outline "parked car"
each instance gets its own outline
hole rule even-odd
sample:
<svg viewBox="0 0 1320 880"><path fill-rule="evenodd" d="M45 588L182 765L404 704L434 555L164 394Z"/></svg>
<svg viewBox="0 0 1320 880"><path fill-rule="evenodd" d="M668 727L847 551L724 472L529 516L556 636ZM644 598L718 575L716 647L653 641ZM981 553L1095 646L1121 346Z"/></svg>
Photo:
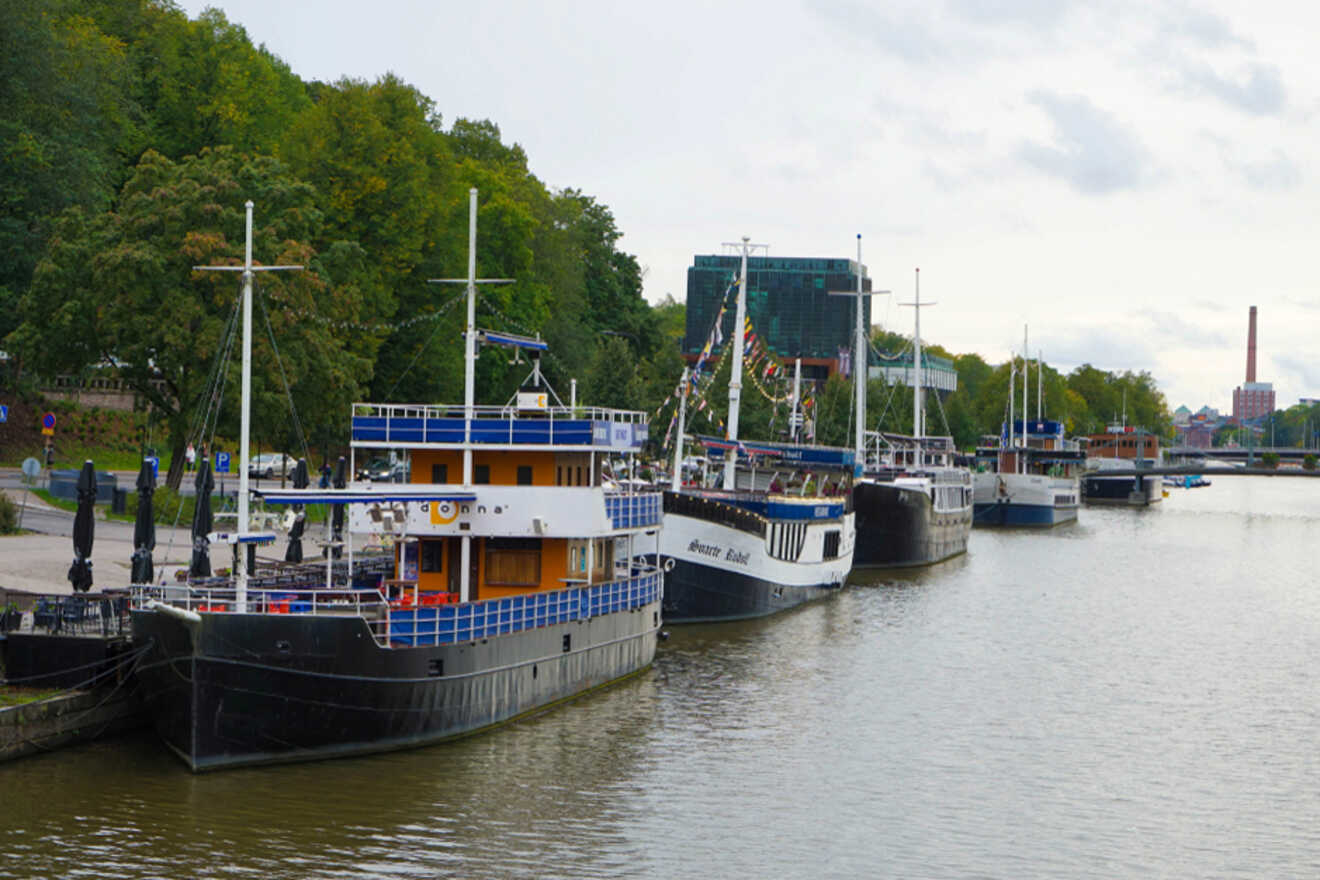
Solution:
<svg viewBox="0 0 1320 880"><path fill-rule="evenodd" d="M392 462L386 458L373 458L357 470L356 478L360 480L369 480L375 482L389 482L400 483L407 482L408 474L406 463L401 460Z"/></svg>
<svg viewBox="0 0 1320 880"><path fill-rule="evenodd" d="M250 459L248 471L250 477L266 478L270 479L278 477L282 474L291 477L297 463L296 459L284 453L263 453Z"/></svg>

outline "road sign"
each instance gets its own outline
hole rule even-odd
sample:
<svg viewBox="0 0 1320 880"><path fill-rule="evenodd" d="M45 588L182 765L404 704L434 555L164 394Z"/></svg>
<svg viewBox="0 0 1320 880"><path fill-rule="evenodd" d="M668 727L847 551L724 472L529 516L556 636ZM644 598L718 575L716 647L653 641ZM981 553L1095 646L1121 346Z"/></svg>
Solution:
<svg viewBox="0 0 1320 880"><path fill-rule="evenodd" d="M159 479L159 458L155 456L148 456L143 460L150 462L153 476L153 480L158 481Z"/></svg>
<svg viewBox="0 0 1320 880"><path fill-rule="evenodd" d="M230 453L226 452L215 452L215 469L217 473L229 473L230 467Z"/></svg>
<svg viewBox="0 0 1320 880"><path fill-rule="evenodd" d="M56 423L56 415L52 412L46 412L42 418L42 425L43 429L49 429L53 431Z"/></svg>
<svg viewBox="0 0 1320 880"><path fill-rule="evenodd" d="M8 412L8 406L6 405L0 404L0 422L7 422Z"/></svg>
<svg viewBox="0 0 1320 880"><path fill-rule="evenodd" d="M30 479L35 479L41 473L41 463L35 458L30 457L25 459L21 466L23 475Z"/></svg>

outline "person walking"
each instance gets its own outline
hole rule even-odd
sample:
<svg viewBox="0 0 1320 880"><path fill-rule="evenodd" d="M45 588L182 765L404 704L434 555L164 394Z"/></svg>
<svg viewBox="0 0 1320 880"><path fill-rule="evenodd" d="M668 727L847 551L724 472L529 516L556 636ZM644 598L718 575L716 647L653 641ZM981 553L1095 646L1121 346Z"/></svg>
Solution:
<svg viewBox="0 0 1320 880"><path fill-rule="evenodd" d="M193 444L190 442L186 448L185 459L186 462L185 467L186 472L191 472L195 469L196 463L196 450Z"/></svg>

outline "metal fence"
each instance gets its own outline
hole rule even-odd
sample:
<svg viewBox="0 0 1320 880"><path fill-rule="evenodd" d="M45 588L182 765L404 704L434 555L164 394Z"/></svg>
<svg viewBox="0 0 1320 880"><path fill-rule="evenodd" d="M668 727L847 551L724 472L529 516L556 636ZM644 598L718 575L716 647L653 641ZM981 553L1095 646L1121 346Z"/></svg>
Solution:
<svg viewBox="0 0 1320 880"><path fill-rule="evenodd" d="M470 641L534 628L579 620L640 607L660 600L661 580L658 571L604 584L542 593L534 593L456 605L426 606L391 609L389 616L389 641L404 646L448 644Z"/></svg>
<svg viewBox="0 0 1320 880"><path fill-rule="evenodd" d="M609 494L605 495L606 512L612 523L613 528L618 529L657 526L661 523L662 507L662 493L657 491L633 494Z"/></svg>

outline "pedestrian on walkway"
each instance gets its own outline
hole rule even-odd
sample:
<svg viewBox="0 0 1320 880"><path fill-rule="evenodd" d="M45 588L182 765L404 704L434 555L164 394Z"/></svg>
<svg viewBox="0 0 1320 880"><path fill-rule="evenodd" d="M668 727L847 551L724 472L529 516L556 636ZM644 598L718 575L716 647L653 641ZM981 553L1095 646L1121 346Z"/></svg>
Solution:
<svg viewBox="0 0 1320 880"><path fill-rule="evenodd" d="M191 472L194 470L196 463L196 450L193 444L190 442L187 447L185 457L186 455L186 472Z"/></svg>

